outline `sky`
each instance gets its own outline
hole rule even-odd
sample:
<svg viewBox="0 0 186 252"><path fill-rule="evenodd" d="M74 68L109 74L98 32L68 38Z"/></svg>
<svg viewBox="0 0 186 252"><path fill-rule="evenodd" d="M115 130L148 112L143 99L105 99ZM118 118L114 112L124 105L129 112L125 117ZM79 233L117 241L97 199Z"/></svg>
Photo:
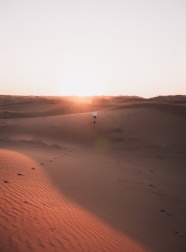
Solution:
<svg viewBox="0 0 186 252"><path fill-rule="evenodd" d="M134 95L146 97L181 94L186 95L186 0L180 0L51 0L0 0L0 94L11 95L89 95Z"/></svg>

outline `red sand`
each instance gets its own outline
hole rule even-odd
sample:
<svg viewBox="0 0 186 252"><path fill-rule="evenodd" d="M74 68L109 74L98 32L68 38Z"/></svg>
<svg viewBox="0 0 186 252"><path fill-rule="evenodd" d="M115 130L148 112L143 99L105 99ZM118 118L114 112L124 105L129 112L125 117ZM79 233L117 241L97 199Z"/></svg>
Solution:
<svg viewBox="0 0 186 252"><path fill-rule="evenodd" d="M166 252L186 252L186 227L185 223L186 201L186 186L185 174L186 160L185 156L186 144L186 125L184 97L177 97L178 100L165 98L166 107L160 104L165 101L152 100L158 105L152 108L151 101L138 98L131 99L119 97L95 98L94 103L77 103L64 101L49 103L47 98L38 102L34 98L8 97L5 104L0 101L0 128L1 132L0 145L0 251L98 251L121 252L125 251ZM88 110L94 110L95 106L99 110L96 124L92 124L91 112L79 113ZM176 109L172 109L172 102L176 103Z"/></svg>

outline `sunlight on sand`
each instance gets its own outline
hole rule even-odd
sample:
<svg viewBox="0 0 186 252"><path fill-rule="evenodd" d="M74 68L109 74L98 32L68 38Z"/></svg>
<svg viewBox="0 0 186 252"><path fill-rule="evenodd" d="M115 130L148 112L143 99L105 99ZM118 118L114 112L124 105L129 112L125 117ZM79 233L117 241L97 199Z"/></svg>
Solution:
<svg viewBox="0 0 186 252"><path fill-rule="evenodd" d="M96 139L94 143L94 147L96 151L102 152L106 152L107 151L111 148L111 144L109 140L110 139L104 138L98 138L100 139Z"/></svg>
<svg viewBox="0 0 186 252"><path fill-rule="evenodd" d="M186 229L184 222L186 207L185 187L186 147L186 96L177 96L157 97L146 99L140 97L118 96L81 97L0 96L0 203L0 251L60 251L121 252L126 251L185 252ZM94 124L92 111L97 111L98 116Z"/></svg>
<svg viewBox="0 0 186 252"><path fill-rule="evenodd" d="M0 216L1 220L0 224L1 244L2 248L9 251L16 249L20 251L26 251L29 249L36 251L97 251L126 251L130 252L134 251L138 252L147 251L131 238L116 231L102 221L91 214L78 205L71 202L63 195L51 184L49 179L41 166L35 161L29 157L20 153L1 149L0 152L0 173L2 182L1 185L1 192L0 197L1 201Z"/></svg>
<svg viewBox="0 0 186 252"><path fill-rule="evenodd" d="M92 98L88 96L73 96L71 97L71 101L73 101L79 103L91 104L92 102Z"/></svg>

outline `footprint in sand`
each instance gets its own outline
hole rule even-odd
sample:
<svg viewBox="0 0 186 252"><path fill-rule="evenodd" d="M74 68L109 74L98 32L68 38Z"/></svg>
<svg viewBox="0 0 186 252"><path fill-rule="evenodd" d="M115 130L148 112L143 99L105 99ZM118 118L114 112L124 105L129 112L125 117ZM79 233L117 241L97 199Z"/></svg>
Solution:
<svg viewBox="0 0 186 252"><path fill-rule="evenodd" d="M169 216L173 216L173 214L169 212L165 211L167 210L161 209L159 210L163 213L164 213Z"/></svg>
<svg viewBox="0 0 186 252"><path fill-rule="evenodd" d="M150 187L157 188L157 187L152 184L149 184Z"/></svg>
<svg viewBox="0 0 186 252"><path fill-rule="evenodd" d="M160 209L160 211L164 213L165 212L167 212L163 209Z"/></svg>
<svg viewBox="0 0 186 252"><path fill-rule="evenodd" d="M168 212L167 213L168 216L173 216L173 214Z"/></svg>
<svg viewBox="0 0 186 252"><path fill-rule="evenodd" d="M179 236L183 238L184 238L186 237L182 234L181 234L176 230L175 229L174 233Z"/></svg>

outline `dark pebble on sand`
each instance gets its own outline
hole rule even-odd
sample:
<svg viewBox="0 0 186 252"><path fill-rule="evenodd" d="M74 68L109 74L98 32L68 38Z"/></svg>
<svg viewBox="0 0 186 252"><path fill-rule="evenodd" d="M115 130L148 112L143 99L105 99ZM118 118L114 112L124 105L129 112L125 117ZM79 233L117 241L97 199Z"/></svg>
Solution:
<svg viewBox="0 0 186 252"><path fill-rule="evenodd" d="M21 173L16 174L19 176L23 176L23 174Z"/></svg>

